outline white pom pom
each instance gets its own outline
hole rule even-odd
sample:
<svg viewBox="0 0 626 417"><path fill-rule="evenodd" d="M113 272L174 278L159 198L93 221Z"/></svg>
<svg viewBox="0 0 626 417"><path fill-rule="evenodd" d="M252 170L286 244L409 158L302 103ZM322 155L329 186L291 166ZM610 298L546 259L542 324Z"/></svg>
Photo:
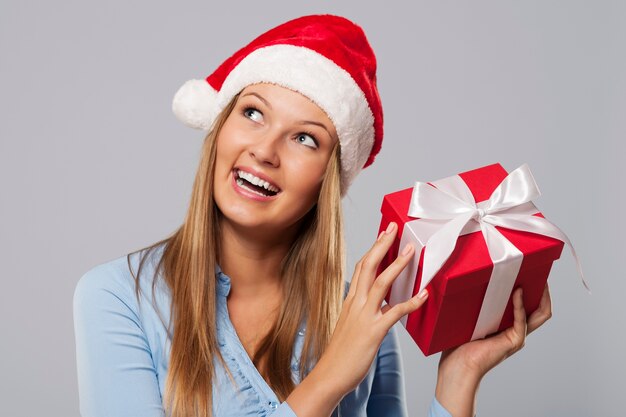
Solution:
<svg viewBox="0 0 626 417"><path fill-rule="evenodd" d="M217 93L209 84L206 80L188 80L176 93L173 100L172 109L177 118L186 125L193 128L206 130L210 129L212 124L219 113L219 109L217 103Z"/></svg>

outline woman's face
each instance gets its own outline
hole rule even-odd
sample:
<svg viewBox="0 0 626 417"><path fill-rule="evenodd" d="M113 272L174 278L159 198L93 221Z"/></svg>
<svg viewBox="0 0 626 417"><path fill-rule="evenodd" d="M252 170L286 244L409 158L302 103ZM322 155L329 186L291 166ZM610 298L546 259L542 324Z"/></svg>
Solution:
<svg viewBox="0 0 626 417"><path fill-rule="evenodd" d="M226 120L217 138L217 151L214 181L214 198L225 220L239 227L254 228L266 233L278 234L297 223L316 203L328 162L338 138L333 124L324 111L306 97L289 89L271 84L256 84L247 87L241 92L231 113Z"/></svg>

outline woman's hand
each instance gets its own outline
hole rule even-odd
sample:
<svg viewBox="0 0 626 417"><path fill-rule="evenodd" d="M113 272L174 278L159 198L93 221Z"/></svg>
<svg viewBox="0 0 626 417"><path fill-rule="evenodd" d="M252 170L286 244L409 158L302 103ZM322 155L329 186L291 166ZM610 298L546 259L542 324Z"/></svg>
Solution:
<svg viewBox="0 0 626 417"><path fill-rule="evenodd" d="M392 326L403 316L416 310L423 304L427 297L426 291L392 307L382 304L383 300L394 280L410 261L414 253L414 248L410 245L403 249L394 262L390 265L376 278L376 273L379 265L394 241L397 231L397 225L391 222L386 231L381 233L374 245L356 264L350 287L342 308L336 327L326 350L312 371L292 393L287 400L291 407L299 417L329 415L341 399L361 382L371 367L380 345Z"/></svg>
<svg viewBox="0 0 626 417"><path fill-rule="evenodd" d="M394 241L397 231L397 225L391 222L386 231L381 234L371 249L356 264L350 287L343 306L341 314L327 350L323 357L327 361L333 363L333 376L338 390L347 393L354 389L366 375L384 338L391 328L401 317L418 309L427 298L427 291L421 297L415 296L403 303L390 307L389 305L381 306L385 296L393 282L415 254L413 246L409 245L401 250L396 260L376 278L376 273L379 265Z"/></svg>
<svg viewBox="0 0 626 417"><path fill-rule="evenodd" d="M475 412L475 398L481 380L487 372L518 351L523 348L527 335L542 325L551 318L552 312L551 301L547 283L538 309L527 318L523 304L521 287L513 293L514 323L511 327L491 337L466 343L456 348L444 351L440 357L436 394L438 400L454 417L465 416L473 416Z"/></svg>

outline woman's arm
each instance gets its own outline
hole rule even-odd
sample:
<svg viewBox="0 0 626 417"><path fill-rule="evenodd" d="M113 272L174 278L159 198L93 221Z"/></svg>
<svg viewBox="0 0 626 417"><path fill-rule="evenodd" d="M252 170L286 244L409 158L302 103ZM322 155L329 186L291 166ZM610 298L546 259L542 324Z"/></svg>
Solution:
<svg viewBox="0 0 626 417"><path fill-rule="evenodd" d="M402 417L408 416L406 405L406 400L404 374L401 351L396 326L392 327L382 343L376 359L376 369L367 406L367 416ZM433 397L427 417L450 417L450 414Z"/></svg>
<svg viewBox="0 0 626 417"><path fill-rule="evenodd" d="M73 303L80 409L82 417L163 417L164 413L156 374L147 340L137 313L137 302L132 288L128 283L128 279L114 267L102 265L91 270L82 277L75 288Z"/></svg>
<svg viewBox="0 0 626 417"><path fill-rule="evenodd" d="M455 417L469 417L475 415L476 397L480 382L487 372L518 351L524 346L527 335L545 323L552 315L551 301L548 286L546 285L539 307L527 318L524 308L521 289L516 290L513 295L514 317L514 325L506 330L485 339L469 342L456 348L443 352L440 359L436 391L436 397L443 406Z"/></svg>
<svg viewBox="0 0 626 417"><path fill-rule="evenodd" d="M414 311L422 305L428 296L425 292L393 307L381 305L392 283L414 255L414 248L410 245L402 251L394 262L390 265L377 277L376 274L378 266L394 241L397 230L396 224L392 222L386 231L381 234L373 246L356 265L348 294L344 302L340 316L327 349L311 372L295 389L286 400L298 417L317 416L329 416L342 398L361 382L369 370L383 340L393 325L403 316Z"/></svg>
<svg viewBox="0 0 626 417"><path fill-rule="evenodd" d="M404 381L402 361L398 338L395 327L392 327L389 332L385 337L381 345L375 360L376 364L374 377L367 405L367 415L374 416L403 417L408 416L406 408L406 396L404 386Z"/></svg>

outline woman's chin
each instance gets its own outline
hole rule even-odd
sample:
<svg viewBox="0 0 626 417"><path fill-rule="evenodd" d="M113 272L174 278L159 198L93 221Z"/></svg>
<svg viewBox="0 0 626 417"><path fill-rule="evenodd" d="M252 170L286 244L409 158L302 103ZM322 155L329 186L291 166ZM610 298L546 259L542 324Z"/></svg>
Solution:
<svg viewBox="0 0 626 417"><path fill-rule="evenodd" d="M288 219L284 219L285 221L277 222L276 217L254 215L250 213L231 213L222 211L222 228L227 227L232 231L248 238L256 238L265 240L269 239L273 240L282 238L291 239L294 231L298 229L299 225L299 221L291 221Z"/></svg>

